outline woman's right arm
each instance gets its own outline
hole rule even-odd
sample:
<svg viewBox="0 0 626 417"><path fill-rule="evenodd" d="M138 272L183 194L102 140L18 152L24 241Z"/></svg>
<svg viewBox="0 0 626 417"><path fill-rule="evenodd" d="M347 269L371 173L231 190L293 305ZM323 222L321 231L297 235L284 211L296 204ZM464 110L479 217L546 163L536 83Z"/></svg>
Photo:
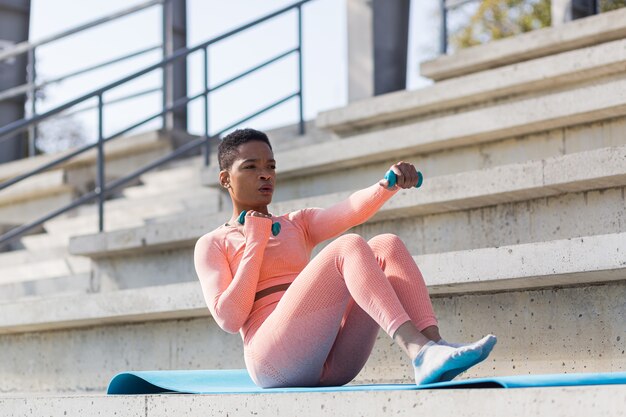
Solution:
<svg viewBox="0 0 626 417"><path fill-rule="evenodd" d="M209 235L202 238L197 242L194 252L194 262L197 274L200 280L205 300L210 311L217 324L224 330L230 333L237 333L242 327L250 313L254 300L265 248L271 232L271 219L259 217L246 217L244 228L246 242L243 254L237 270L233 275L223 247L218 240Z"/></svg>

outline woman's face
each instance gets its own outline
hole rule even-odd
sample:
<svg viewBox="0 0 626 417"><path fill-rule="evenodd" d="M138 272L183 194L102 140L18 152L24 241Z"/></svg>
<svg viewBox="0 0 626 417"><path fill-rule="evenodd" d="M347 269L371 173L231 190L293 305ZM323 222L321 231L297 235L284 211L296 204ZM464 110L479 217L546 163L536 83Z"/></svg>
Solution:
<svg viewBox="0 0 626 417"><path fill-rule="evenodd" d="M266 143L259 141L251 141L238 146L238 156L229 170L220 171L220 179L223 185L225 182L230 185L229 191L234 203L236 207L240 207L254 209L266 206L271 203L275 181L275 162L272 150Z"/></svg>

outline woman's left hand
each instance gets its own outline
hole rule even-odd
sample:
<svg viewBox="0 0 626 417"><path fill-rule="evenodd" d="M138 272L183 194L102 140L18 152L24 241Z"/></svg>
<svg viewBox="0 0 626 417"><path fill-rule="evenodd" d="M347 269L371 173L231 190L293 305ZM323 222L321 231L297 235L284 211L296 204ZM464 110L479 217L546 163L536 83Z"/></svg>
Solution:
<svg viewBox="0 0 626 417"><path fill-rule="evenodd" d="M390 189L402 188L405 189L415 187L418 182L418 174L416 169L413 164L408 163L403 161L400 161L389 168L395 173L397 178L396 185L390 188L387 179L382 179L379 183L380 185Z"/></svg>

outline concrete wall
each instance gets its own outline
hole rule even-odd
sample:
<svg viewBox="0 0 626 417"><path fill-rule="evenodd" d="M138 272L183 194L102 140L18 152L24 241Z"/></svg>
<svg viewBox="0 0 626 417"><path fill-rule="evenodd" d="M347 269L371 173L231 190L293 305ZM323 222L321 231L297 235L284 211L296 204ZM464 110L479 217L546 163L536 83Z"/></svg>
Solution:
<svg viewBox="0 0 626 417"><path fill-rule="evenodd" d="M451 341L475 340L490 332L499 335L499 343L488 360L468 372L466 376L510 375L532 373L606 372L623 370L626 366L625 344L626 336L626 284L620 283L582 287L441 297L434 298L434 308L439 318L443 336ZM104 390L110 379L118 372L131 369L224 369L244 367L241 336L224 333L210 318L103 326L46 332L3 335L0 339L0 351L4 352L0 365L0 392L41 391L81 391ZM371 357L354 382L411 382L412 369L400 348L381 330Z"/></svg>

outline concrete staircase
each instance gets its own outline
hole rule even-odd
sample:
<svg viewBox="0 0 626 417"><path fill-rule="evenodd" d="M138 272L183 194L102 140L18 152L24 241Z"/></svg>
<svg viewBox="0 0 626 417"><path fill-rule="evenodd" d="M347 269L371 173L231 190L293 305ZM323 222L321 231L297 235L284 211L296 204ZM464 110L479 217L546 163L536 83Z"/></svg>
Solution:
<svg viewBox="0 0 626 417"><path fill-rule="evenodd" d="M488 361L468 371L469 377L538 373L621 371L626 368L626 43L614 34L626 32L626 9L480 47L484 63L456 62L454 75L432 75L441 82L419 91L406 91L369 99L318 115L318 129L292 143L293 127L271 133L279 172L273 212L280 213L308 206L325 207L378 180L394 161L410 160L426 175L422 189L400 191L373 219L353 230L367 238L380 233L395 233L405 241L425 277L445 337L450 340L474 340L487 333L497 333L500 341ZM113 374L127 369L195 369L244 367L240 336L224 333L209 316L193 268L192 253L195 240L231 216L227 198L217 186L215 164L205 170L197 159L142 177L142 185L128 190L106 208L111 224L105 233L93 234L94 209L81 209L75 216L46 223L47 235L24 237L24 251L0 255L0 268L19 270L41 250L49 254L41 262L56 262L64 246L63 259L89 259L89 283L58 279L68 294L42 289L5 298L0 304L0 371L11 378L0 379L0 407L18 415L28 408L41 414L124 412L150 416L253 412L262 415L333 410L338 413L372 415L424 412L435 415L519 414L582 415L592 412L618 415L626 404L626 386L498 391L416 392L276 395L188 396L107 397L85 393L104 390ZM371 358L353 383L411 382L412 370L400 349L381 331ZM444 57L428 65L445 68L455 57ZM38 282L34 268L23 273ZM49 394L70 392L71 398Z"/></svg>
<svg viewBox="0 0 626 417"><path fill-rule="evenodd" d="M452 414L459 417L480 416L496 416L525 417L531 415L545 415L557 417L571 416L573 408L578 415L600 415L608 417L620 417L626 401L623 388L616 386L603 387L580 387L539 389L495 390L491 389L471 390L367 392L323 393L298 393L262 395L163 395L107 396L91 394L68 396L42 396L26 400L18 396L0 397L0 409L7 410L6 417L18 417L31 415L64 416L99 415L105 416L118 415L138 417L203 416L211 415L222 416L249 414L252 409L255 416L327 415L376 417L383 415L414 416L423 413L436 417L444 417Z"/></svg>

